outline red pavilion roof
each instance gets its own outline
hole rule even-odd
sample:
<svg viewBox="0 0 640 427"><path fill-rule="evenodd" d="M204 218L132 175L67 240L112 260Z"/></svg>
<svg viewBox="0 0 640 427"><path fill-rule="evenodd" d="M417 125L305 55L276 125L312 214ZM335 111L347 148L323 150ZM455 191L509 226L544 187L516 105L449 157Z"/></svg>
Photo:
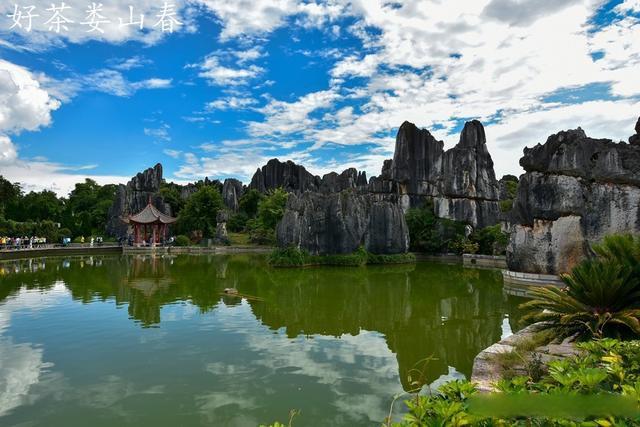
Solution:
<svg viewBox="0 0 640 427"><path fill-rule="evenodd" d="M150 203L142 210L142 211L134 215L131 215L123 220L127 223L150 224L157 223L170 224L175 223L177 219L161 212Z"/></svg>

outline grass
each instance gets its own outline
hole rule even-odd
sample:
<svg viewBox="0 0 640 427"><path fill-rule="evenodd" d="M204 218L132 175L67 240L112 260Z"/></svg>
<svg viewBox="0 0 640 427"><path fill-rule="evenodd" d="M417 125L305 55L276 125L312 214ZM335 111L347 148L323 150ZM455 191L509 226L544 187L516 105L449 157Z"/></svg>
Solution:
<svg viewBox="0 0 640 427"><path fill-rule="evenodd" d="M297 248L290 247L277 249L272 252L269 257L269 262L272 267L294 267L317 266L352 266L394 264L410 263L415 262L415 255L409 253L385 255L378 255L367 252L363 247L351 254L321 255L312 255L305 251Z"/></svg>
<svg viewBox="0 0 640 427"><path fill-rule="evenodd" d="M230 242L231 246L255 246L255 244L250 241L250 235L247 233L229 232L228 235Z"/></svg>
<svg viewBox="0 0 640 427"><path fill-rule="evenodd" d="M535 353L536 349L553 341L553 336L546 331L541 331L535 333L528 337L518 340L514 346L515 350L497 353L492 356L491 360L500 367L503 378L510 379L519 374L517 371L519 367L530 374L539 374L539 360Z"/></svg>

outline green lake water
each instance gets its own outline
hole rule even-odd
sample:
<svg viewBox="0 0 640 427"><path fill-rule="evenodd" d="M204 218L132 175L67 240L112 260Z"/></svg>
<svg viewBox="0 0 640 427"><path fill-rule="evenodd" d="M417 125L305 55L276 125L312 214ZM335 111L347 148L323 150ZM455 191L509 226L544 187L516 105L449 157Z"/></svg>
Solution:
<svg viewBox="0 0 640 427"><path fill-rule="evenodd" d="M394 395L411 387L408 377L419 367L426 382L435 386L449 379L470 377L474 355L518 328L518 300L503 294L501 272L422 262L412 265L348 268L270 269L261 255L213 256L119 256L34 259L0 263L0 426L254 426L276 420L287 421L290 409L301 410L293 426L378 426L385 417ZM223 289L232 287L251 298L225 297ZM421 359L432 357L425 370Z"/></svg>

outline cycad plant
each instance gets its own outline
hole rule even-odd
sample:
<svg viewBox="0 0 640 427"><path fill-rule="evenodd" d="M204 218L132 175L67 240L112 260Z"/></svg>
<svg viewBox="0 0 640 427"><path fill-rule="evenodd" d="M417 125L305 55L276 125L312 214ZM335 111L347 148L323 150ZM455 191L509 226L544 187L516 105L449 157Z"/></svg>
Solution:
<svg viewBox="0 0 640 427"><path fill-rule="evenodd" d="M602 243L593 248L594 256L578 264L570 274L561 275L567 286L563 289L551 287L534 289L532 292L534 299L522 305L530 313L524 318L538 322L541 329L551 329L559 339L575 335L580 339L611 337L620 338L640 337L640 238L629 235L612 235L606 237Z"/></svg>

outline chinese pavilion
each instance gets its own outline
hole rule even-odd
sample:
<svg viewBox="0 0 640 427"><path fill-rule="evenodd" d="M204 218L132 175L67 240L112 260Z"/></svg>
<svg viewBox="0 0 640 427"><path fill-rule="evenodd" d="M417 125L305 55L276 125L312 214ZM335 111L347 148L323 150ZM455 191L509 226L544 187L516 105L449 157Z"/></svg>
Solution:
<svg viewBox="0 0 640 427"><path fill-rule="evenodd" d="M143 242L153 246L166 240L169 225L175 223L177 219L161 212L151 204L150 200L146 207L140 212L122 220L133 227L134 244L139 245Z"/></svg>

